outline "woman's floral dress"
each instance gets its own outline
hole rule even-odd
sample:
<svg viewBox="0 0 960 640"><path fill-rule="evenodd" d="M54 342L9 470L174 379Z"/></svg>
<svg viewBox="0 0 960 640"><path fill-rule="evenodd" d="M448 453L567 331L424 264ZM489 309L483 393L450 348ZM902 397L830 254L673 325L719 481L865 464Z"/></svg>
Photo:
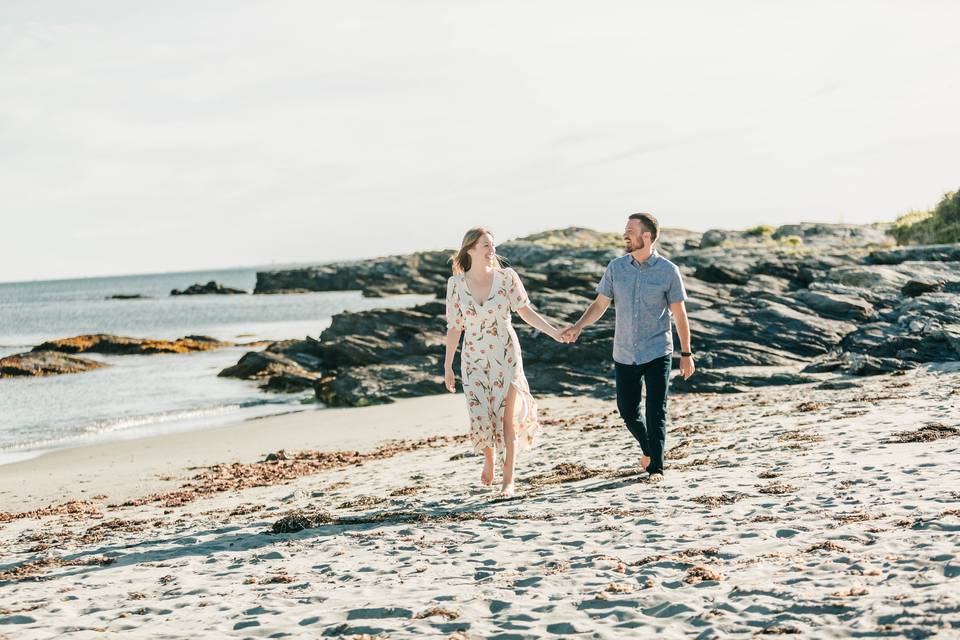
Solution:
<svg viewBox="0 0 960 640"><path fill-rule="evenodd" d="M508 392L511 384L517 389L513 419L518 451L532 447L540 428L537 417L537 405L529 390L529 386L524 374L519 343L511 321L511 313L531 304L516 272L511 268L495 270L489 295L483 303L477 303L467 287L464 275L455 275L448 280L446 303L447 326L464 330L461 358L461 375L471 423L471 440L476 453L492 446L499 454L504 455L503 422Z"/></svg>

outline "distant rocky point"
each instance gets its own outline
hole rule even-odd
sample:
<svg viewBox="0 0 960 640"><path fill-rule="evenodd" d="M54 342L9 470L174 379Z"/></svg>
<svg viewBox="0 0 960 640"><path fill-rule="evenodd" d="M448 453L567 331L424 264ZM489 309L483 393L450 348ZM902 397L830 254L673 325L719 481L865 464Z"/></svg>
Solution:
<svg viewBox="0 0 960 640"><path fill-rule="evenodd" d="M93 360L51 351L23 353L0 358L0 378L6 378L30 376L46 376L84 372L103 367L102 363Z"/></svg>
<svg viewBox="0 0 960 640"><path fill-rule="evenodd" d="M217 294L246 294L247 292L243 290L227 287L214 281L210 281L205 284L195 284L183 290L175 289L171 290L171 295L194 295Z"/></svg>
<svg viewBox="0 0 960 640"><path fill-rule="evenodd" d="M105 298L107 299L123 300L140 299L147 299L148 297L141 294L114 294Z"/></svg>
<svg viewBox="0 0 960 640"><path fill-rule="evenodd" d="M74 354L79 353L96 353L112 355L144 355L204 351L231 346L234 344L205 336L187 336L174 341L144 338L136 338L103 334L91 334L49 341L33 348L32 352L51 351Z"/></svg>
<svg viewBox="0 0 960 640"><path fill-rule="evenodd" d="M827 385L846 384L841 378L906 370L922 363L960 360L960 244L898 247L889 233L890 225L799 224L734 231L714 229L705 233L663 229L659 251L681 267L690 297L688 304L699 373L688 381L673 378L673 391L736 392L760 386L820 381ZM387 402L396 398L441 393L445 327L443 298L453 250L429 252L258 273L255 293L359 289L367 295L433 293L438 299L410 309L380 309L336 315L318 340L285 341L251 354L221 374L278 382L277 389L313 389L318 399L331 405L348 406ZM537 309L561 325L577 320L595 294L595 288L608 261L623 254L620 234L568 227L501 243L498 249L519 272ZM516 320L528 378L534 393L611 395L611 347L614 313L610 311L573 345L558 344Z"/></svg>
<svg viewBox="0 0 960 640"><path fill-rule="evenodd" d="M222 341L206 336L188 336L174 340L124 337L106 334L89 334L48 341L35 347L31 351L13 355L0 359L0 377L29 376L47 376L86 371L106 366L100 362L75 356L80 353L94 353L108 355L145 355L186 353L235 346L232 342ZM241 346L264 346L265 342L247 342Z"/></svg>

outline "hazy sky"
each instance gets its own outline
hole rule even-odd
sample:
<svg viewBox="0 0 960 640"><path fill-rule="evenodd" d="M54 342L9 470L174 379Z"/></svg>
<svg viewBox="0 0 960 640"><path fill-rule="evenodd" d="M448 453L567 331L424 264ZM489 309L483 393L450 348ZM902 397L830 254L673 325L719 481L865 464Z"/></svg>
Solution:
<svg viewBox="0 0 960 640"><path fill-rule="evenodd" d="M937 203L944 191L960 188L960 2L953 0L614 2L494 0L268 1L3 0L0 4L0 281L336 259L455 246L467 227L488 224L500 239L571 224L618 231L631 211L652 210L666 226L700 229L802 221L876 222Z"/></svg>

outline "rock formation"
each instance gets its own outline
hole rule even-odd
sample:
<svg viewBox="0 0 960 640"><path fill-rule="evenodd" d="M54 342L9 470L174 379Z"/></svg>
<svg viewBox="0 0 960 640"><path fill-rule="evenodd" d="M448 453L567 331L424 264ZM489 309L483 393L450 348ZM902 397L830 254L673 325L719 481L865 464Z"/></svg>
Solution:
<svg viewBox="0 0 960 640"><path fill-rule="evenodd" d="M210 281L205 284L194 284L183 290L175 289L171 290L171 295L192 295L215 294L246 294L246 291L239 289L227 287L214 281Z"/></svg>
<svg viewBox="0 0 960 640"><path fill-rule="evenodd" d="M894 247L883 226L800 224L764 232L710 231L703 234L665 229L658 250L681 266L690 299L688 305L699 373L688 381L673 378L674 391L737 391L770 384L792 384L817 380L825 374L868 375L906 369L926 362L960 360L960 245ZM261 358L258 377L292 376L304 383L311 378L318 398L331 405L359 405L442 392L445 287L451 252L429 252L293 270L258 273L256 292L359 289L375 295L390 293L433 293L441 299L409 309L381 309L337 315L318 341L287 341L249 358L248 363ZM607 262L623 253L619 236L582 229L561 229L503 243L498 248L520 274L537 309L560 325L575 321L590 301ZM610 311L573 345L558 344L515 319L529 381L535 393L611 395L612 391L611 346L614 313Z"/></svg>

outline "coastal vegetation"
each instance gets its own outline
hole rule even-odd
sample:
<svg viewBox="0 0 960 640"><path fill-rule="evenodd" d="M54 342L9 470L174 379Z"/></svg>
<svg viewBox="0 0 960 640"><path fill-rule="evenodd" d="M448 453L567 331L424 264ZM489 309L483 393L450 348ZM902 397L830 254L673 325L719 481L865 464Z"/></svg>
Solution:
<svg viewBox="0 0 960 640"><path fill-rule="evenodd" d="M891 232L900 244L943 244L960 242L960 190L946 193L934 209L927 211L915 211L904 215L896 220Z"/></svg>

